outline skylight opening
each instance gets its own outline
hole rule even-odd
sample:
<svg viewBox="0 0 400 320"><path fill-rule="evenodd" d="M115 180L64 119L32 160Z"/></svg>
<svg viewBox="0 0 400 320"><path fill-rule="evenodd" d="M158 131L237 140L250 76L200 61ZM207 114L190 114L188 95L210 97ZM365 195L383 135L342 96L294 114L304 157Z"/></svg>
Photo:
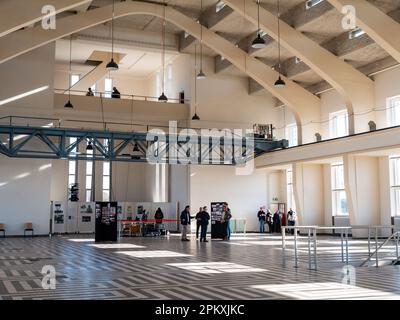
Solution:
<svg viewBox="0 0 400 320"><path fill-rule="evenodd" d="M219 1L216 5L216 13L219 13L226 5L223 1Z"/></svg>
<svg viewBox="0 0 400 320"><path fill-rule="evenodd" d="M349 38L350 40L353 39L357 38L365 34L365 31L358 27L358 28L355 29L349 32Z"/></svg>
<svg viewBox="0 0 400 320"><path fill-rule="evenodd" d="M325 1L326 0L308 0L310 1L306 1L306 10L308 10Z"/></svg>

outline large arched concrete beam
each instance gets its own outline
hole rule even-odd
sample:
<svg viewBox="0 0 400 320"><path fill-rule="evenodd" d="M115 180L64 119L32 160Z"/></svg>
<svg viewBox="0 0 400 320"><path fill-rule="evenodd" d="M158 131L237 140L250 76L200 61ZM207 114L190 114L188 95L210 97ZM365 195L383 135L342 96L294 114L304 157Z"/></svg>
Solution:
<svg viewBox="0 0 400 320"><path fill-rule="evenodd" d="M78 7L85 4L89 4L92 0L28 0L30 1L22 0L2 0L0 4L0 37L4 36L22 28L33 24L39 21L43 18L44 14L42 14L42 8L49 5L54 7L56 14Z"/></svg>
<svg viewBox="0 0 400 320"><path fill-rule="evenodd" d="M335 88L345 101L349 117L349 130L350 134L355 133L355 129L354 113L360 113L366 110L374 109L374 84L372 80L322 47L300 32L281 20L280 25L280 36L282 45L299 58L321 77L329 83ZM257 25L258 21L257 6L257 2L250 0L226 0L225 3L248 20ZM260 28L266 32L273 38L278 41L278 30L276 16L263 8L260 8ZM365 131L363 127L356 131ZM366 128L368 121L365 121Z"/></svg>
<svg viewBox="0 0 400 320"><path fill-rule="evenodd" d="M355 7L355 16L357 24L363 30L380 46L386 51L395 59L400 63L400 24L391 18L368 1L364 0L328 0L338 11L342 12L343 7L349 5Z"/></svg>
<svg viewBox="0 0 400 320"><path fill-rule="evenodd" d="M279 74L260 61L250 56L242 50L234 46L233 44L174 9L157 4L131 1L120 3L115 6L115 18L131 15L149 15L163 17L165 12L167 20L199 39L203 28L203 43L223 56L238 68L253 78L284 103L293 111L298 126L304 130L298 130L299 143L310 142L314 140L313 135L316 131L313 125L307 125L306 130L302 126L319 119L320 115L320 99L289 79L285 79L287 85L283 88L274 88L274 84ZM91 10L74 16L58 19L56 30L44 30L40 27L29 29L4 37L0 39L0 63L66 36L108 21L112 18L111 5L97 9ZM306 132L304 139L302 132Z"/></svg>

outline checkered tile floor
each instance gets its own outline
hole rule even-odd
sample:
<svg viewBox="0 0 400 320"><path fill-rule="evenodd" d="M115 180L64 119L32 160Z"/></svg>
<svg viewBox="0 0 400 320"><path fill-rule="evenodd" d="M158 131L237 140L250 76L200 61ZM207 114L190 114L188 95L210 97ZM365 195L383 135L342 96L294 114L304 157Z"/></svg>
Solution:
<svg viewBox="0 0 400 320"><path fill-rule="evenodd" d="M307 247L304 242L299 250L300 258L300 267L295 269L291 258L283 267L280 236L262 236L249 234L244 237L240 235L233 237L231 241L211 241L207 243L201 243L193 239L189 242L180 242L179 237L161 238L124 238L117 244L106 243L94 245L89 236L62 236L50 238L12 238L0 239L0 300L37 299L206 299L214 300L227 299L363 299L367 298L380 299L400 299L400 266L368 267L356 267L348 274L343 272L343 265L340 258L340 239L323 236L318 242L318 254L319 267L318 271L308 270L307 255ZM365 242L361 241L350 242L350 260L353 265L358 265L367 254ZM45 290L42 286L42 268L46 265L54 266L56 271L56 289ZM289 240L287 254L292 254Z"/></svg>

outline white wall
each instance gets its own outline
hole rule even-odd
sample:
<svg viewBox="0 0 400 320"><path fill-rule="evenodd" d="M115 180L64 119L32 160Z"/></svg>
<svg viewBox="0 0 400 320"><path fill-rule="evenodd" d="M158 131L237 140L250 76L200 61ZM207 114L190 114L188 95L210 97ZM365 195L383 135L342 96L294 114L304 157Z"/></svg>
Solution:
<svg viewBox="0 0 400 320"><path fill-rule="evenodd" d="M375 104L376 108L381 109L386 108L386 98L400 95L400 88L398 84L400 77L400 66L395 68L376 75L373 77L375 82ZM387 126L387 114L386 109L382 111L376 111L377 128L382 128Z"/></svg>
<svg viewBox="0 0 400 320"><path fill-rule="evenodd" d="M0 216L1 222L7 224L7 235L23 235L23 223L28 222L33 223L36 234L48 234L49 230L50 208L50 193L52 174L51 161L47 160L15 159L0 156L0 184L4 184L0 189L0 201L2 205ZM30 52L0 65L0 100L44 86L49 86L48 90L5 105L0 108L0 116L14 115L29 116L52 116L53 100L53 81L55 45L51 44ZM37 144L37 141L31 143Z"/></svg>
<svg viewBox="0 0 400 320"><path fill-rule="evenodd" d="M247 219L247 231L258 231L258 223L257 214L259 207L266 204L267 188L267 180L265 171L255 171L252 175L244 176L236 176L234 167L223 166L191 166L191 175L190 202L193 212L202 206L206 206L210 207L211 202L219 202L224 201L228 202L232 212L233 218L243 218Z"/></svg>
<svg viewBox="0 0 400 320"><path fill-rule="evenodd" d="M1 106L0 111L0 116L16 115L27 116L32 115L46 117L52 117L53 97L53 82L54 64L55 44L49 44L27 53L0 65L0 100L12 97L44 86L50 86L47 90Z"/></svg>
<svg viewBox="0 0 400 320"><path fill-rule="evenodd" d="M304 225L325 225L324 208L324 191L323 170L323 166L319 164L297 164L293 166L293 173L294 193L299 219L299 224Z"/></svg>
<svg viewBox="0 0 400 320"><path fill-rule="evenodd" d="M12 159L4 156L0 156L0 193L0 202L2 205L0 211L0 222L6 224L6 231L7 235L23 235L23 224L27 222L32 222L34 227L35 234L48 234L49 230L50 210L50 184L52 172L51 161L45 160Z"/></svg>
<svg viewBox="0 0 400 320"><path fill-rule="evenodd" d="M148 77L138 77L118 74L118 72L114 72L110 75L113 80L113 85L117 87L121 94L133 95L146 96L148 95ZM54 85L55 89L60 89L67 90L69 86L69 65L59 63L55 66L54 75ZM72 74L80 75L80 79L88 73L94 68L83 65L73 65L71 73ZM108 73L107 75L97 80L96 85L96 91L101 92L105 92L105 78L109 76Z"/></svg>

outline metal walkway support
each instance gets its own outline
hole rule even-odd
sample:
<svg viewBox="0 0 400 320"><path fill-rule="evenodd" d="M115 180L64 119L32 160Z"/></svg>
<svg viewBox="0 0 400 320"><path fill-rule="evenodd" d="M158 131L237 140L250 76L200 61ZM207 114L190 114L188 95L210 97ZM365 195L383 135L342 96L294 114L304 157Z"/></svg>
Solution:
<svg viewBox="0 0 400 320"><path fill-rule="evenodd" d="M23 158L58 159L85 160L90 156L95 161L115 161L184 164L230 165L243 164L268 151L287 147L287 140L274 141L247 135L242 136L233 134L228 135L222 130L217 135L214 130L208 135L204 135L204 131L198 132L193 129L186 129L178 133L166 133L161 130L152 130L148 132L130 132L94 131L82 129L54 128L7 125L0 125L0 152L8 157ZM77 149L81 144L86 151L86 144L91 144L94 151L91 155L81 152L82 148ZM70 138L76 138L76 142L70 143Z"/></svg>

